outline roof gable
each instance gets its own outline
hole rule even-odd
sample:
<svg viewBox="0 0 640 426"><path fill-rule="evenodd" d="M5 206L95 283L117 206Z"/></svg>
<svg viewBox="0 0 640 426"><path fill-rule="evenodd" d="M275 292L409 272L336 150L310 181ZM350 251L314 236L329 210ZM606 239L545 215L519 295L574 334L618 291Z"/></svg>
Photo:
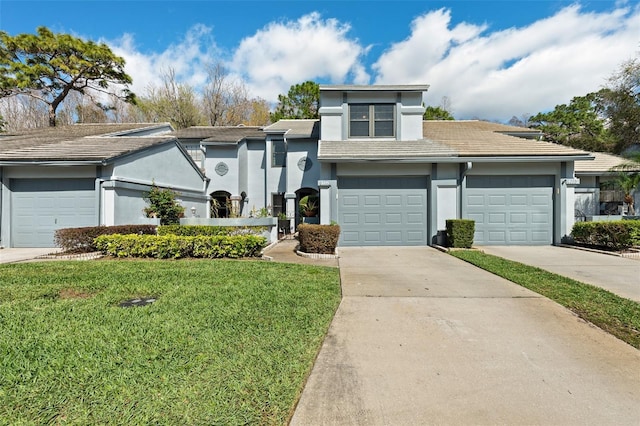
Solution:
<svg viewBox="0 0 640 426"><path fill-rule="evenodd" d="M167 124L129 123L127 124L82 124L50 128L46 128L10 134L4 134L0 136L0 161L30 162L53 161L101 162L117 157L145 149L152 146L175 141L174 137L164 133L172 128ZM150 136L130 136L133 134L146 134Z"/></svg>

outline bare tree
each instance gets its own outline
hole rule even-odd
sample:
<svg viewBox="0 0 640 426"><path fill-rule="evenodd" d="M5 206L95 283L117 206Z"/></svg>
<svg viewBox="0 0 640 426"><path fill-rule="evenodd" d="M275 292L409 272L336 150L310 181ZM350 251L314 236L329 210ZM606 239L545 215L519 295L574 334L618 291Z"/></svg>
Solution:
<svg viewBox="0 0 640 426"><path fill-rule="evenodd" d="M198 104L198 100L195 91L192 86L184 83L177 83L175 72L172 68L162 74L162 84L158 87L151 85L147 88L146 95L138 101L140 108L146 120L151 122L168 121L175 127L179 129L202 124L204 120Z"/></svg>
<svg viewBox="0 0 640 426"><path fill-rule="evenodd" d="M268 113L269 107L265 100L258 98L251 98L244 82L230 75L220 62L208 66L208 80L203 92L203 108L209 125L216 126L229 126L242 124L249 125L264 125L269 123Z"/></svg>
<svg viewBox="0 0 640 426"><path fill-rule="evenodd" d="M19 95L0 99L0 115L4 116L5 124L4 131L11 132L39 128L48 126L48 111L46 105L31 97Z"/></svg>

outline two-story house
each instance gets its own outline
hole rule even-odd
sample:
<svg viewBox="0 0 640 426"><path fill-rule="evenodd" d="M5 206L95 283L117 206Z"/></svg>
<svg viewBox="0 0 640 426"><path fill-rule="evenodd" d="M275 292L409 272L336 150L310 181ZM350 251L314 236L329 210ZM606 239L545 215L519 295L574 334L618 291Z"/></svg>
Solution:
<svg viewBox="0 0 640 426"><path fill-rule="evenodd" d="M538 140L539 134L528 129L478 121L423 121L423 95L428 85L394 85L380 86L331 85L320 87L320 120L283 120L262 129L255 127L203 127L181 130L175 135L196 158L210 180L206 191L212 198L209 215L225 216L232 212L246 216L265 210L274 215L282 212L300 222L299 201L307 195L317 196L319 223L338 223L342 229L339 245L424 245L438 242L448 218L468 218L476 221L475 244L555 244L569 234L574 221L574 187L579 183L574 174L574 161L593 159L589 153Z"/></svg>

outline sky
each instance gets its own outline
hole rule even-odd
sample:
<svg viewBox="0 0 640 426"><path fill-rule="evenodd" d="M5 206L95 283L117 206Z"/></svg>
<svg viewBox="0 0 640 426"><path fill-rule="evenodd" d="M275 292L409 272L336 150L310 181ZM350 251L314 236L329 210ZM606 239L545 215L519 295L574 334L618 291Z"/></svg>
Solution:
<svg viewBox="0 0 640 426"><path fill-rule="evenodd" d="M105 43L126 60L125 70L133 79L132 91L142 96L150 86L159 84L162 75L172 68L178 80L201 90L207 79L207 66L217 63L224 65L230 75L245 82L250 95L275 103L279 94L286 93L290 86L308 80L323 84L428 84L430 88L424 98L426 105L446 105L457 119L486 119L506 122L513 116L531 115L549 110L578 96L599 90L624 61L640 57L640 3L636 1L565 1L559 0L499 1L382 1L324 1L300 0L294 1L202 0L198 1L138 0L28 1L0 0L0 30L9 34L34 33L38 26L45 26L54 31Z"/></svg>

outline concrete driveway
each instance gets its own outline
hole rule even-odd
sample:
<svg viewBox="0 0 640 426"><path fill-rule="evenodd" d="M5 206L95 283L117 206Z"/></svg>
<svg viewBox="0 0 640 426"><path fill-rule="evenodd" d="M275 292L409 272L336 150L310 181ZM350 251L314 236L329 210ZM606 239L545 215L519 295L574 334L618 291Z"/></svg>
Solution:
<svg viewBox="0 0 640 426"><path fill-rule="evenodd" d="M640 417L640 351L585 323L563 308L547 299L429 247L358 247L340 249L340 268L344 296L292 419L291 425L405 425L428 424L488 424L637 425Z"/></svg>
<svg viewBox="0 0 640 426"><path fill-rule="evenodd" d="M640 302L640 259L630 259L594 252L565 247L551 246L484 246L478 248L487 253L533 266L606 289L618 295L635 301Z"/></svg>

